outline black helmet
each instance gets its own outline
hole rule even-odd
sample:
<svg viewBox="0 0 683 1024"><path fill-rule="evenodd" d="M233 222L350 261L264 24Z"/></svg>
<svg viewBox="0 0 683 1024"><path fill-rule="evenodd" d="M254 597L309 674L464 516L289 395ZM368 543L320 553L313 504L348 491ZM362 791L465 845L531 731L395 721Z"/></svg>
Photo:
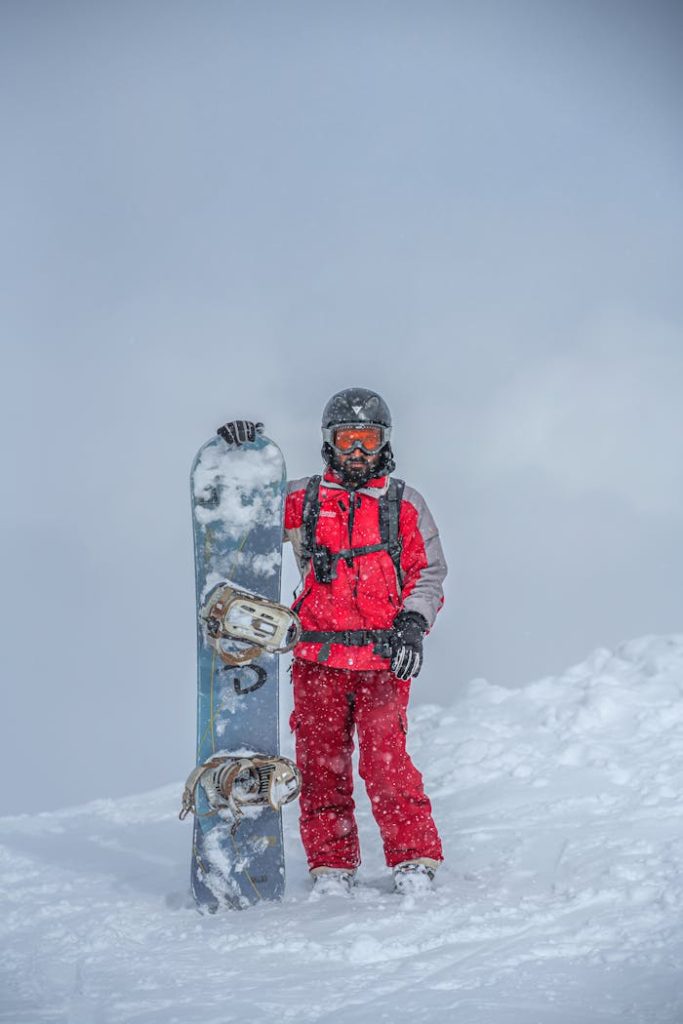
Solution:
<svg viewBox="0 0 683 1024"><path fill-rule="evenodd" d="M343 424L373 424L382 426L390 429L392 425L391 413L384 399L375 392L364 388L356 387L346 389L333 395L327 403L322 416L322 428L326 429Z"/></svg>
<svg viewBox="0 0 683 1024"><path fill-rule="evenodd" d="M384 442L380 451L379 464L373 468L372 476L381 476L392 472L395 466L390 440L392 424L391 413L384 399L377 393L366 388L355 387L342 390L331 397L325 406L322 417L323 448L322 453L325 463L344 477L344 468L333 445L333 429L342 425L374 425L382 427ZM354 486L359 486L366 482L355 477Z"/></svg>

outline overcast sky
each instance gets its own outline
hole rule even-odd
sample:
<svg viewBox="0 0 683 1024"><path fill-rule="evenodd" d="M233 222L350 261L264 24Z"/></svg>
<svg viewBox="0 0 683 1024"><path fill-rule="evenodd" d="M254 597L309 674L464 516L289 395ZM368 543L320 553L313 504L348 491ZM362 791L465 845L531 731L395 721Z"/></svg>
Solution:
<svg viewBox="0 0 683 1024"><path fill-rule="evenodd" d="M319 414L330 393L353 384L379 389L394 412L397 473L423 492L438 521L450 566L446 605L431 637L413 700L450 704L472 676L509 686L561 670L593 649L647 633L683 631L683 352L682 6L655 2L274 2L87 2L6 0L0 7L2 401L0 441L7 489L0 510L2 554L2 683L7 702L0 745L4 779L0 810L34 810L139 790L184 777L194 758L195 631L188 473L194 452L222 421L237 416L261 419L285 453L291 478L319 470ZM295 583L291 553L287 553L286 594Z"/></svg>

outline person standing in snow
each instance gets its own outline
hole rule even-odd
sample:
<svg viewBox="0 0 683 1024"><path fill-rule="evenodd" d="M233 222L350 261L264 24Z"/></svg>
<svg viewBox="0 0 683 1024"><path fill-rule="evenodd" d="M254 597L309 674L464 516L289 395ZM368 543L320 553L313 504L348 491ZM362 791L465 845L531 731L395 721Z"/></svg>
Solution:
<svg viewBox="0 0 683 1024"><path fill-rule="evenodd" d="M301 619L302 633L292 664L294 707L290 722L295 735L296 758L303 780L300 802L300 832L316 892L350 892L361 856L354 811L352 760L354 730L359 743L359 767L383 841L386 862L393 872L395 890L404 893L431 887L434 874L444 854L421 778L406 749L407 709L411 680L422 669L423 641L444 601L442 585L447 569L436 525L420 493L390 476L395 466L390 442L392 422L388 406L378 393L359 387L342 390L327 402L322 419L324 474L288 483L285 510L285 539L292 543L302 580L301 591L292 606ZM253 439L254 423L226 424L226 441Z"/></svg>

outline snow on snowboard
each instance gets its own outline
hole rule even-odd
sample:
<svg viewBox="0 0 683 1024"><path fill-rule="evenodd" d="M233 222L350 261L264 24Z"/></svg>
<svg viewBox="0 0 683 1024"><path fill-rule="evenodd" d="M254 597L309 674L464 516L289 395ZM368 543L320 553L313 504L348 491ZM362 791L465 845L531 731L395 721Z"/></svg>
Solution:
<svg viewBox="0 0 683 1024"><path fill-rule="evenodd" d="M282 528L286 476L283 456L274 442L257 433L253 440L236 446L217 435L201 447L194 461L191 474L197 608L197 766L186 782L181 818L193 811L192 892L200 910L213 912L222 907L241 909L260 901L281 899L285 880L280 806L297 796L301 780L295 765L279 755L278 714L278 654L293 647L299 632L295 615L278 604L280 596Z"/></svg>

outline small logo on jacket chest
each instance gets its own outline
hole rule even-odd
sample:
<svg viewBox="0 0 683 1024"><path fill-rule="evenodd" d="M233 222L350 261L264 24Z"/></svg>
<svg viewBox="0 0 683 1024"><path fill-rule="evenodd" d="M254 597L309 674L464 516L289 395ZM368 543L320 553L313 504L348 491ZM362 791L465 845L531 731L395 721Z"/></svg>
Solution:
<svg viewBox="0 0 683 1024"><path fill-rule="evenodd" d="M334 518L336 517L336 513L334 511L330 510L321 510L319 514L321 518L322 517L327 517Z"/></svg>

